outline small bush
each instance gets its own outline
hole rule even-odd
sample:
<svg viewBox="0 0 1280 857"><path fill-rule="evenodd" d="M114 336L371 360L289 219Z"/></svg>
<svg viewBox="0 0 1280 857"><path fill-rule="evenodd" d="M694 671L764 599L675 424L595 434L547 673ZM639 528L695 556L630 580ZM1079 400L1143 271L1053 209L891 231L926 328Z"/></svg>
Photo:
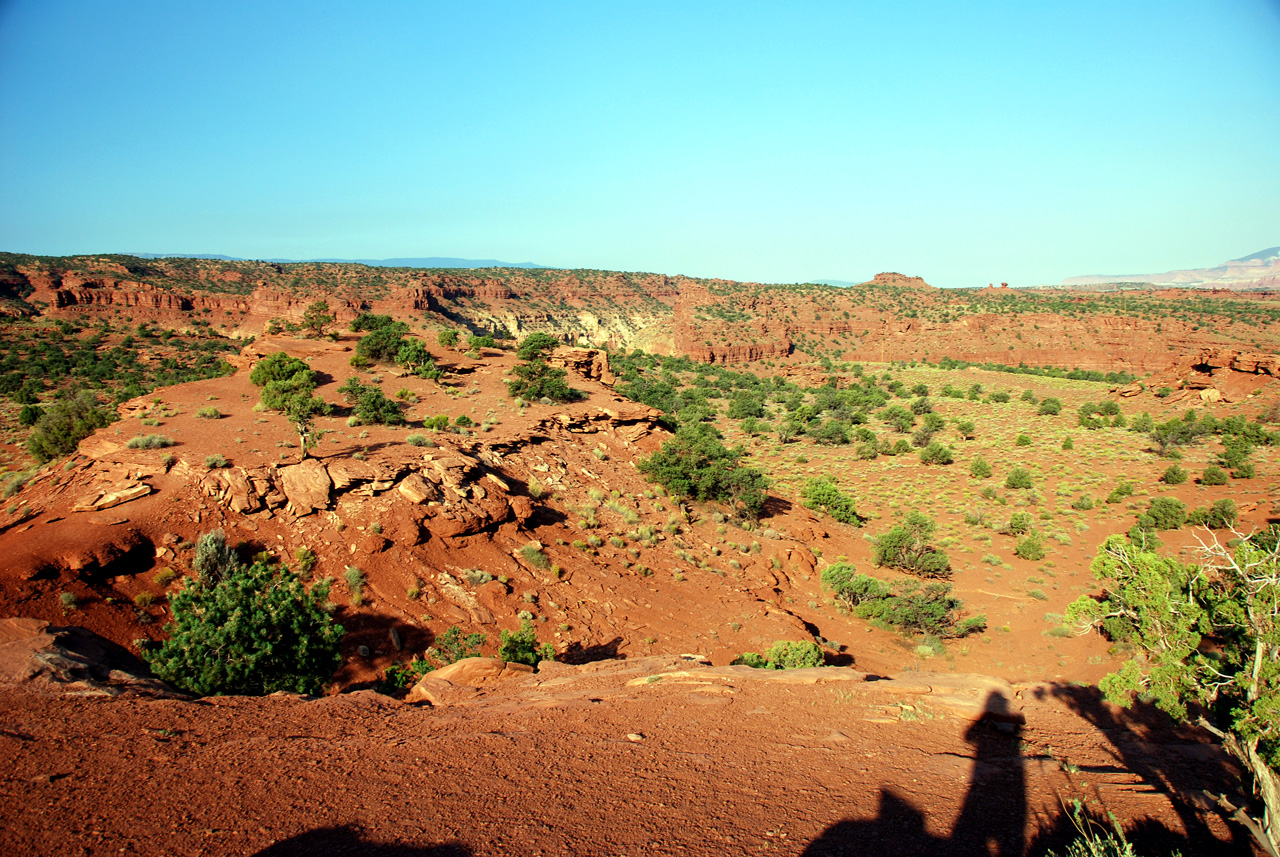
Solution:
<svg viewBox="0 0 1280 857"><path fill-rule="evenodd" d="M538 644L535 628L529 619L522 617L520 629L513 633L504 630L501 635L498 656L501 661L519 663L536 667L540 661L555 660L554 646L550 643Z"/></svg>
<svg viewBox="0 0 1280 857"><path fill-rule="evenodd" d="M1215 465L1209 465L1202 472L1200 483L1207 486L1217 486L1226 485L1228 481L1227 472L1220 467Z"/></svg>
<svg viewBox="0 0 1280 857"><path fill-rule="evenodd" d="M1031 531L1032 525L1032 518L1030 514L1025 512L1015 512L1011 517L1010 521L1000 532L1006 535L1023 535Z"/></svg>
<svg viewBox="0 0 1280 857"><path fill-rule="evenodd" d="M852 568L846 566L838 577L833 575L830 583L824 582L837 598L862 618L885 623L909 633L931 634L940 638L957 638L985 630L987 620L981 615L960 620L961 601L954 597L950 583L935 582L922 586L915 581L891 586L870 576L852 573Z"/></svg>
<svg viewBox="0 0 1280 857"><path fill-rule="evenodd" d="M1050 397L1042 400L1037 411L1038 415L1060 415L1062 408L1062 403L1060 399Z"/></svg>
<svg viewBox="0 0 1280 857"><path fill-rule="evenodd" d="M782 670L821 667L824 662L823 650L813 641L789 641L781 640L775 642L764 656L748 652L733 661L734 664L743 664L756 668Z"/></svg>
<svg viewBox="0 0 1280 857"><path fill-rule="evenodd" d="M1176 464L1171 464L1164 472L1161 476L1159 481L1169 485L1177 485L1185 483L1189 477L1188 471Z"/></svg>
<svg viewBox="0 0 1280 857"><path fill-rule="evenodd" d="M929 465L949 465L953 463L954 459L953 453L951 449L936 441L934 441L920 451L920 460L922 464Z"/></svg>
<svg viewBox="0 0 1280 857"><path fill-rule="evenodd" d="M228 462L222 454L213 454L205 457L204 464L207 469L216 469L228 467Z"/></svg>
<svg viewBox="0 0 1280 857"><path fill-rule="evenodd" d="M149 435L141 435L131 438L127 443L128 449L155 449L169 447L176 443L170 438L162 435L154 434Z"/></svg>
<svg viewBox="0 0 1280 857"><path fill-rule="evenodd" d="M1015 549L1015 554L1024 559L1032 561L1039 561L1046 556L1043 537L1038 531L1032 531L1019 541Z"/></svg>
<svg viewBox="0 0 1280 857"><path fill-rule="evenodd" d="M949 559L944 551L928 543L936 529L936 524L928 518L916 512L910 512L903 522L875 540L875 560L877 565L901 569L925 578L949 577L952 573Z"/></svg>
<svg viewBox="0 0 1280 857"><path fill-rule="evenodd" d="M518 549L518 553L523 560L533 567L542 570L547 570L550 566L550 560L543 552L540 546L533 543L525 545Z"/></svg>
<svg viewBox="0 0 1280 857"><path fill-rule="evenodd" d="M304 575L310 575L314 569L318 561L317 555L307 547L303 546L298 548L294 555L298 565L299 572Z"/></svg>
<svg viewBox="0 0 1280 857"><path fill-rule="evenodd" d="M1061 449L1065 451L1069 451L1074 449L1074 443L1070 435L1067 435L1062 442Z"/></svg>
<svg viewBox="0 0 1280 857"><path fill-rule="evenodd" d="M992 474L992 469L989 463L985 459L980 456L975 456L970 467L970 475L975 478L989 478Z"/></svg>
<svg viewBox="0 0 1280 857"><path fill-rule="evenodd" d="M347 566L344 573L344 577L350 593L350 601L353 606L360 606L363 602L363 594L366 581L364 573L358 568L351 566Z"/></svg>
<svg viewBox="0 0 1280 857"><path fill-rule="evenodd" d="M1032 446L1032 440L1027 434L1019 434L1015 441L1015 446L1020 447Z"/></svg>
<svg viewBox="0 0 1280 857"><path fill-rule="evenodd" d="M211 419L213 420L220 419L222 415L220 411L215 406L207 406L197 409L194 416L200 419Z"/></svg>
<svg viewBox="0 0 1280 857"><path fill-rule="evenodd" d="M1122 480L1112 491L1104 501L1108 504L1115 504L1121 502L1125 499L1133 494L1134 486L1132 483Z"/></svg>
<svg viewBox="0 0 1280 857"><path fill-rule="evenodd" d="M416 447L423 447L428 445L428 439L423 435L419 433L413 433L406 438L406 442L410 445Z"/></svg>
<svg viewBox="0 0 1280 857"><path fill-rule="evenodd" d="M1202 526L1212 529L1226 529L1235 525L1238 515L1238 510L1234 501L1228 498L1215 501L1211 507L1193 510L1188 517L1188 522L1195 526Z"/></svg>
<svg viewBox="0 0 1280 857"><path fill-rule="evenodd" d="M1005 485L1006 489L1031 489L1033 485L1032 475L1028 469L1016 465L1006 478Z"/></svg>
<svg viewBox="0 0 1280 857"><path fill-rule="evenodd" d="M854 500L842 492L829 477L809 479L803 489L803 505L808 508L826 513L839 522L860 527L865 520L857 513Z"/></svg>
<svg viewBox="0 0 1280 857"><path fill-rule="evenodd" d="M1187 508L1185 504L1175 498L1159 497L1153 499L1146 514L1152 521L1151 528L1158 530L1174 530L1180 528L1187 519Z"/></svg>
<svg viewBox="0 0 1280 857"><path fill-rule="evenodd" d="M1081 511L1087 511L1093 509L1095 504L1093 498L1085 494L1083 494L1072 503L1072 508Z"/></svg>
<svg viewBox="0 0 1280 857"><path fill-rule="evenodd" d="M328 595L328 585L318 584L308 591L289 573L261 563L235 569L214 583L191 579L169 599L173 620L166 628L170 638L158 647L143 653L156 675L183 690L197 695L224 694L262 695L278 691L317 694L340 662L339 641L344 633L324 608Z"/></svg>

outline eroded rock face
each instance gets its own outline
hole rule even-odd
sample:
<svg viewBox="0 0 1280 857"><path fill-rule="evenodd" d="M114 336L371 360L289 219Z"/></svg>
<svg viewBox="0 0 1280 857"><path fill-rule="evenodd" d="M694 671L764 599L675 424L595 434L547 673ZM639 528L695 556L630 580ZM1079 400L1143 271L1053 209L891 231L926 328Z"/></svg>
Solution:
<svg viewBox="0 0 1280 857"><path fill-rule="evenodd" d="M613 386L617 381L610 369L607 357L603 352L596 349L561 347L555 350L547 359L548 364L561 367L586 379L598 381L606 386Z"/></svg>

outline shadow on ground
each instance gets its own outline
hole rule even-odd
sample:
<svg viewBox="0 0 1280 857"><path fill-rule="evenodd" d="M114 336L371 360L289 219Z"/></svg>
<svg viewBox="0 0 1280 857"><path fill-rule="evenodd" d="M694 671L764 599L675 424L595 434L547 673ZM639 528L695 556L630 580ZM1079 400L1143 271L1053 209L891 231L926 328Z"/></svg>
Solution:
<svg viewBox="0 0 1280 857"><path fill-rule="evenodd" d="M974 724L964 736L973 747L973 771L960 812L948 837L927 831L925 814L892 788L881 788L878 814L868 819L845 819L830 826L803 851L804 857L865 857L924 855L931 857L982 855L1021 857L1025 854L1042 855L1051 849L1061 854L1079 834L1075 820L1066 809L1028 837L1025 764L1019 727L1012 723L984 720ZM1124 766L1168 794L1188 833L1183 835L1152 819L1123 819L1126 834L1138 854L1173 854L1250 855L1254 853L1247 833L1233 826L1231 842L1214 838L1201 812L1182 798L1174 783L1196 774L1158 754L1141 760L1120 752ZM1146 728L1146 723L1118 721L1083 688L1063 688L1063 692L1079 692L1079 697L1067 699L1081 713L1105 731L1116 748L1138 741L1132 727ZM1103 815L1085 814L1081 822L1097 829L1112 829ZM998 713L1004 698L994 694L987 709ZM946 819L935 819L933 827L946 827Z"/></svg>
<svg viewBox="0 0 1280 857"><path fill-rule="evenodd" d="M427 846L419 846L394 843L381 843L364 839L359 831L349 826L339 826L310 830L269 846L255 853L252 857L317 857L321 855L359 855L363 857L471 857L473 851L459 843L449 843Z"/></svg>

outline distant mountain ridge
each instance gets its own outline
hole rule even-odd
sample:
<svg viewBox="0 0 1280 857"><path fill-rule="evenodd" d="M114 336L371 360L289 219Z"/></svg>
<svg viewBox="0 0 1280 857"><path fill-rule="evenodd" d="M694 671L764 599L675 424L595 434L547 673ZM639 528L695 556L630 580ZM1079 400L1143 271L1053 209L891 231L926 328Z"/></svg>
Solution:
<svg viewBox="0 0 1280 857"><path fill-rule="evenodd" d="M1145 283L1160 287L1183 288L1207 288L1237 290L1269 290L1280 289L1280 245L1208 268L1174 270L1160 273L1111 275L1091 275L1068 278L1062 281L1062 286L1077 287L1119 283Z"/></svg>
<svg viewBox="0 0 1280 857"><path fill-rule="evenodd" d="M550 266L530 262L512 263L489 259L479 260L454 257L427 257L375 259L351 259L329 258L301 259L270 258L253 260L219 254L179 253L128 253L134 257L151 259L166 258L185 258L224 261L257 261L286 264L303 263L335 263L358 264L377 267L442 268L455 268L466 269L494 267L536 269Z"/></svg>

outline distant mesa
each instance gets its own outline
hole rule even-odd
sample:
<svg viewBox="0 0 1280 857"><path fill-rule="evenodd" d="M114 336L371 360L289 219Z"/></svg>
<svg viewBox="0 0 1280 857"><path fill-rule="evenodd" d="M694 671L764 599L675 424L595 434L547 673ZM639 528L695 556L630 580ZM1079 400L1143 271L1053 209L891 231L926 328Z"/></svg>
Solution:
<svg viewBox="0 0 1280 857"><path fill-rule="evenodd" d="M549 266L529 262L513 263L490 259L469 259L454 257L426 257L375 259L349 259L331 258L297 259L274 258L251 260L219 254L181 253L131 253L124 254L146 259L181 258L228 261L258 261L283 264L302 263L334 263L359 264L376 267L421 268L454 268L463 269L486 268L523 268L528 269L545 268Z"/></svg>
<svg viewBox="0 0 1280 857"><path fill-rule="evenodd" d="M1063 280L1062 285L1068 287L1089 287L1108 284L1142 284L1156 287L1222 289L1237 291L1275 290L1280 287L1280 247L1274 247L1209 268L1176 270L1160 273L1080 276Z"/></svg>

